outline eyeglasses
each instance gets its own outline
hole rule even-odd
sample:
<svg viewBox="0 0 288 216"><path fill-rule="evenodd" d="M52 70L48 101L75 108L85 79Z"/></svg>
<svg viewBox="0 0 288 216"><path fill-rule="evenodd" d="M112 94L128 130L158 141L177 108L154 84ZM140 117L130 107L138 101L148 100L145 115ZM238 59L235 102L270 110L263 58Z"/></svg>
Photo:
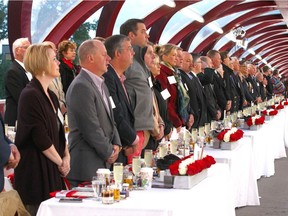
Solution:
<svg viewBox="0 0 288 216"><path fill-rule="evenodd" d="M134 50L132 46L127 47L129 48L121 48L118 50L127 50L133 52L131 51L135 51Z"/></svg>

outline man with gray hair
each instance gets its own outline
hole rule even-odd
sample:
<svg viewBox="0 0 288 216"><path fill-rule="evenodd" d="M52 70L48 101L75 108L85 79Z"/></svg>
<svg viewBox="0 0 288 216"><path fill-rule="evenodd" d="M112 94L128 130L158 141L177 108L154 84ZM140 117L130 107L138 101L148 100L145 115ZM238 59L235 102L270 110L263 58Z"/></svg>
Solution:
<svg viewBox="0 0 288 216"><path fill-rule="evenodd" d="M95 174L98 168L110 168L117 158L121 147L121 143L119 135L115 125L114 117L112 107L113 106L109 99L110 97L109 92L102 76L106 73L110 58L103 43L97 40L87 40L82 43L78 49L78 53L80 64L82 68L80 74L73 80L68 89L66 96L70 132L68 137L69 143L69 148L71 159L71 170L67 178L70 182L71 186L75 187L80 183L86 181L90 181Z"/></svg>
<svg viewBox="0 0 288 216"><path fill-rule="evenodd" d="M12 46L14 58L14 60L5 77L5 82L6 104L6 108L5 113L4 122L10 126L15 126L17 118L17 112L18 102L20 94L32 78L32 74L26 71L24 66L23 61L26 50L30 45L28 38L20 38L15 40Z"/></svg>

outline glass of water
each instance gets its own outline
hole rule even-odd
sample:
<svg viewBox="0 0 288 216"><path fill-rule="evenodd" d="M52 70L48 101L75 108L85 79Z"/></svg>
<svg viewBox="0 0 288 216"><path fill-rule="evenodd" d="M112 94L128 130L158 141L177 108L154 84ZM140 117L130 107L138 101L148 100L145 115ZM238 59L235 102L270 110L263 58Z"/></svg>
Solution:
<svg viewBox="0 0 288 216"><path fill-rule="evenodd" d="M105 189L106 185L105 181L102 179L97 178L97 176L93 176L91 183L92 183L92 188L94 193L94 197L96 201L101 201L101 198L102 190Z"/></svg>

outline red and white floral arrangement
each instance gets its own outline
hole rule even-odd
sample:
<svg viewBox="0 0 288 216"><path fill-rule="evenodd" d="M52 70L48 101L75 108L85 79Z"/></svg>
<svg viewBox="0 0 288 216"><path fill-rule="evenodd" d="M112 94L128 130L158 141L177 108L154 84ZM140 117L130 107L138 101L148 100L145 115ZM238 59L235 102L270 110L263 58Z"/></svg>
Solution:
<svg viewBox="0 0 288 216"><path fill-rule="evenodd" d="M186 175L191 176L199 173L203 170L208 168L212 165L216 163L215 159L211 156L207 155L207 156L199 160L194 160L194 157L192 153L191 155L189 155L180 160L178 160L171 164L169 167L171 175L177 176L180 175Z"/></svg>
<svg viewBox="0 0 288 216"><path fill-rule="evenodd" d="M257 116L249 117L246 121L246 123L249 127L253 125L260 125L264 124L265 120L264 116L255 115Z"/></svg>
<svg viewBox="0 0 288 216"><path fill-rule="evenodd" d="M228 142L233 142L237 141L243 137L244 132L242 130L235 128L237 127L233 127L230 129L226 129L222 131L217 135L217 139L221 141Z"/></svg>
<svg viewBox="0 0 288 216"><path fill-rule="evenodd" d="M272 109L278 109L276 110L284 109L284 104L283 106L280 102L280 104L274 105L271 106Z"/></svg>
<svg viewBox="0 0 288 216"><path fill-rule="evenodd" d="M274 109L270 109L262 111L262 114L266 116L274 116L278 114L278 111Z"/></svg>

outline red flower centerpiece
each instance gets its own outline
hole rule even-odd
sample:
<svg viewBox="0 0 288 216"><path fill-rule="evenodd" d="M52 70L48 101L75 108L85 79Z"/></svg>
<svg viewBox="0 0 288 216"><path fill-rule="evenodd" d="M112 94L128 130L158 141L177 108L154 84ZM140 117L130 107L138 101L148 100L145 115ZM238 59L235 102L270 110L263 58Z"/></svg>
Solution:
<svg viewBox="0 0 288 216"><path fill-rule="evenodd" d="M196 160L195 162L194 157L192 153L191 155L189 155L180 160L176 161L169 166L170 171L171 175L177 176L180 175L186 175L191 176L199 173L203 170L208 168L212 165L216 163L215 159L211 156L207 155L207 156L200 160Z"/></svg>
<svg viewBox="0 0 288 216"><path fill-rule="evenodd" d="M284 107L281 103L277 105L272 105L271 108L274 109L281 110L279 109L284 109Z"/></svg>
<svg viewBox="0 0 288 216"><path fill-rule="evenodd" d="M217 135L217 139L221 141L228 142L233 142L237 141L243 137L244 132L242 130L235 128L237 127L233 127L230 129L226 129L222 131Z"/></svg>
<svg viewBox="0 0 288 216"><path fill-rule="evenodd" d="M260 125L264 124L265 120L266 119L262 116L256 115L257 116L249 117L246 122L249 127L251 127L253 125Z"/></svg>
<svg viewBox="0 0 288 216"><path fill-rule="evenodd" d="M262 114L266 116L274 116L278 114L278 111L274 109L270 109L262 111Z"/></svg>

